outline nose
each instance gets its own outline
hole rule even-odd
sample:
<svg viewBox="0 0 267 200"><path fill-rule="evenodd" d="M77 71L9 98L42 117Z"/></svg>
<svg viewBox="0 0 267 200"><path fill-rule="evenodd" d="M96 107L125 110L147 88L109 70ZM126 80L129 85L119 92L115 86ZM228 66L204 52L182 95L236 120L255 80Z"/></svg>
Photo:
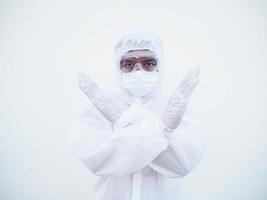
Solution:
<svg viewBox="0 0 267 200"><path fill-rule="evenodd" d="M134 67L137 69L135 70L142 70L142 64L140 63L136 63Z"/></svg>

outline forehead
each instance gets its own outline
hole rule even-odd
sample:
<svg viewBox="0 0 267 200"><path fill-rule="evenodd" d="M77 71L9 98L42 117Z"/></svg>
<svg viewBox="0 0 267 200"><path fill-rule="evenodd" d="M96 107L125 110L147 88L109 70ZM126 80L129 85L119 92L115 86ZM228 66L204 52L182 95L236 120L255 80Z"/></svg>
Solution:
<svg viewBox="0 0 267 200"><path fill-rule="evenodd" d="M130 59L141 58L156 58L156 54L152 51L146 49L142 49L140 50L131 50L123 54L123 55L121 59L125 59L132 58Z"/></svg>
<svg viewBox="0 0 267 200"><path fill-rule="evenodd" d="M121 62L145 62L143 61L148 62L152 62L156 60L155 58L151 57L137 57L139 58L134 57L130 57L130 58L121 59Z"/></svg>

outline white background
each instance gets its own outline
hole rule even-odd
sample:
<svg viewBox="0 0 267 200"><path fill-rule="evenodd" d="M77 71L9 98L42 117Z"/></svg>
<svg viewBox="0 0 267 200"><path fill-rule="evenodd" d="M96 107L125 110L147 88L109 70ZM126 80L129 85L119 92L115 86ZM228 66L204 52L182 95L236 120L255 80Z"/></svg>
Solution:
<svg viewBox="0 0 267 200"><path fill-rule="evenodd" d="M95 177L74 157L67 138L71 124L76 95L78 91L76 77L77 71L83 71L108 91L112 86L115 79L113 56L113 46L123 33L130 30L154 32L161 36L166 48L166 76L169 80L170 88L174 87L188 69L199 63L201 69L200 82L192 97L191 105L195 115L201 122L199 134L205 146L205 159L191 174L181 181L181 195L184 200L204 199L209 200L262 200L267 198L267 162L266 158L267 144L267 95L266 91L267 77L267 4L265 0L185 1L95 1L75 0L23 1L6 0L0 2L0 200L54 200L91 200Z"/></svg>

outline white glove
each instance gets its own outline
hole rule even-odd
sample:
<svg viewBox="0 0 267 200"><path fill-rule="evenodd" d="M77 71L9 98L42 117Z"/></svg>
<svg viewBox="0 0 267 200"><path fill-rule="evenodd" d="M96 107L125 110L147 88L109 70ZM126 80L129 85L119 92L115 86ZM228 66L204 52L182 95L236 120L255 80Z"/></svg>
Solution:
<svg viewBox="0 0 267 200"><path fill-rule="evenodd" d="M187 73L185 77L179 84L174 93L170 98L165 110L162 115L161 118L163 124L168 131L172 132L173 130L177 128L182 119L188 103L189 102L189 98L199 81L199 77L200 71L199 66L196 66Z"/></svg>
<svg viewBox="0 0 267 200"><path fill-rule="evenodd" d="M113 123L115 123L119 118L123 111L120 107L115 104L109 96L92 81L86 74L79 72L77 78L79 82L79 87L89 98L93 104L103 115L106 119Z"/></svg>
<svg viewBox="0 0 267 200"><path fill-rule="evenodd" d="M114 129L116 129L128 126L128 125L133 124L141 123L145 117L147 117L153 115L153 113L146 109L145 108L142 104L134 102L122 113L122 114L120 118L118 119L117 123L115 123Z"/></svg>

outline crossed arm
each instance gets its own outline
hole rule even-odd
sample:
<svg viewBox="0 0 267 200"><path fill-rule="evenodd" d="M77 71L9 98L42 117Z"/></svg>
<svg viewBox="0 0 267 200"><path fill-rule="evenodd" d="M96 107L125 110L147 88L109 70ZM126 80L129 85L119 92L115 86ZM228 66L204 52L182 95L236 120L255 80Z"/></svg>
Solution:
<svg viewBox="0 0 267 200"><path fill-rule="evenodd" d="M202 157L201 148L191 135L193 130L191 121L185 117L177 128L171 133L165 132L160 125L157 117L149 115L144 117L141 122L131 123L125 123L114 130L111 127L108 121L104 119L98 111L90 104L84 104L75 119L73 128L70 136L70 140L73 147L74 151L79 158L92 173L99 176L108 175L120 176L132 173L147 165L159 173L171 177L181 177L187 175L200 161ZM135 115L130 110L121 117L124 121L131 120L131 115Z"/></svg>

